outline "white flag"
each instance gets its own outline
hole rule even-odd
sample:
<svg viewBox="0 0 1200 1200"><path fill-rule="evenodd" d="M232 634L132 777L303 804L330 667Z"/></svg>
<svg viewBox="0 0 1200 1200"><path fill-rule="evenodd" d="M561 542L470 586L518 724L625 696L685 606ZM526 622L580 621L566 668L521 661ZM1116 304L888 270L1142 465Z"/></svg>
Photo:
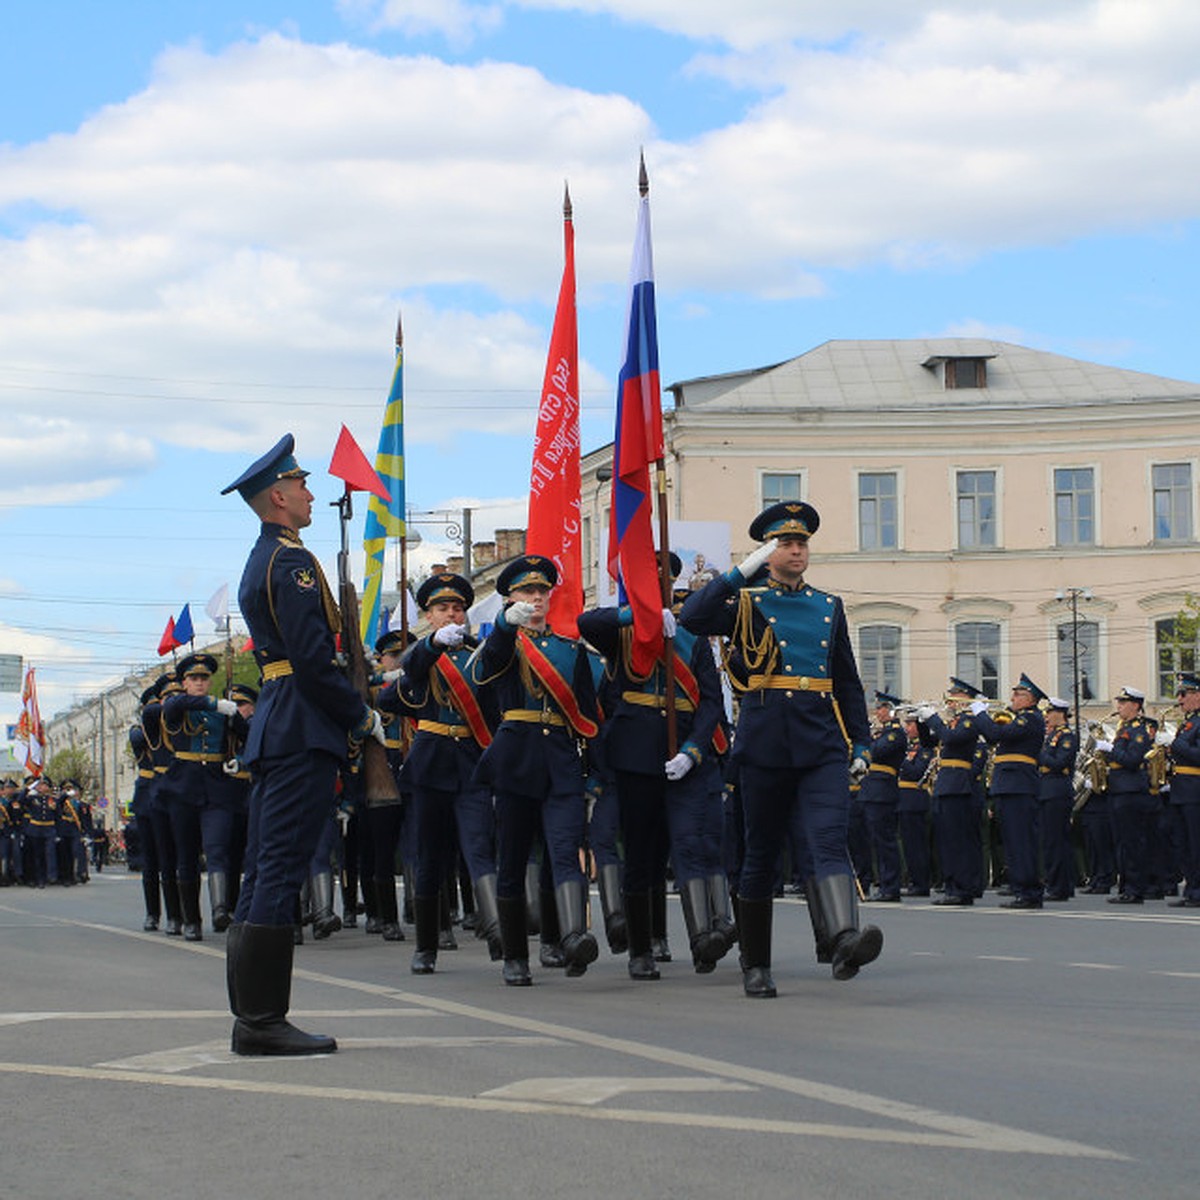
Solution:
<svg viewBox="0 0 1200 1200"><path fill-rule="evenodd" d="M224 583L217 590L206 604L205 609L208 616L220 627L229 616L229 583Z"/></svg>

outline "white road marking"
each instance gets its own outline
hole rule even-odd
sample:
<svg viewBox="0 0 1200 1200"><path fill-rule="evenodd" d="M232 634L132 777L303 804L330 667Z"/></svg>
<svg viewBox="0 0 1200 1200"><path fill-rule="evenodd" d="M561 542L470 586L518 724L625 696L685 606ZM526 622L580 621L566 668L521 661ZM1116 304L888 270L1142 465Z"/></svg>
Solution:
<svg viewBox="0 0 1200 1200"><path fill-rule="evenodd" d="M660 1092L704 1092L753 1091L749 1085L714 1078L684 1077L572 1077L532 1078L518 1081L481 1093L482 1097L515 1100L533 1100L580 1105L597 1105L623 1093Z"/></svg>
<svg viewBox="0 0 1200 1200"><path fill-rule="evenodd" d="M1117 971L1126 969L1122 965L1091 962L1068 962L1066 965L1073 968L1109 971Z"/></svg>
<svg viewBox="0 0 1200 1200"><path fill-rule="evenodd" d="M984 955L976 955L977 960L982 961L1009 962L1015 962L1019 963L1032 961L1028 956Z"/></svg>
<svg viewBox="0 0 1200 1200"><path fill-rule="evenodd" d="M0 1026L25 1024L46 1021L121 1021L227 1019L233 1020L227 1008L216 1010L145 1010L87 1011L49 1011L0 1013ZM293 1009L292 1016L321 1019L409 1016L433 1017L443 1015L432 1009L417 1007L397 1007L393 1008L314 1010Z"/></svg>

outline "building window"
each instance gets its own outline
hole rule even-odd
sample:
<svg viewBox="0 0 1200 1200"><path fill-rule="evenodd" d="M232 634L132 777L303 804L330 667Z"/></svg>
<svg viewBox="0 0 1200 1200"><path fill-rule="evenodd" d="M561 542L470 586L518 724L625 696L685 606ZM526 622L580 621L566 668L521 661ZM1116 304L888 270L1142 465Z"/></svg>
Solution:
<svg viewBox="0 0 1200 1200"><path fill-rule="evenodd" d="M878 550L895 549L897 545L897 478L895 473L863 473L858 476L858 501L860 550Z"/></svg>
<svg viewBox="0 0 1200 1200"><path fill-rule="evenodd" d="M986 367L986 359L979 357L947 358L944 368L944 385L947 390L955 390L973 388L983 388L987 386Z"/></svg>
<svg viewBox="0 0 1200 1200"><path fill-rule="evenodd" d="M1074 693L1076 646L1078 654L1079 694L1081 703L1089 703L1099 696L1099 623L1091 621L1061 623L1057 628L1057 694L1073 703Z"/></svg>
<svg viewBox="0 0 1200 1200"><path fill-rule="evenodd" d="M965 550L996 546L996 471L959 471L957 477L957 515L959 548Z"/></svg>
<svg viewBox="0 0 1200 1200"><path fill-rule="evenodd" d="M764 508L775 503L801 500L801 475L797 473L764 473L761 478L762 504Z"/></svg>
<svg viewBox="0 0 1200 1200"><path fill-rule="evenodd" d="M1095 539L1095 500L1093 470L1089 468L1064 468L1054 470L1056 542L1060 546L1092 545Z"/></svg>
<svg viewBox="0 0 1200 1200"><path fill-rule="evenodd" d="M955 626L955 676L980 688L986 698L997 699L999 694L1000 625L989 622L964 622Z"/></svg>
<svg viewBox="0 0 1200 1200"><path fill-rule="evenodd" d="M873 689L898 694L901 688L900 667L901 627L890 625L869 625L860 627L858 635L858 665L865 693L870 697Z"/></svg>
<svg viewBox="0 0 1200 1200"><path fill-rule="evenodd" d="M1191 464L1155 464L1152 469L1152 479L1155 541L1180 541L1189 540L1193 537Z"/></svg>
<svg viewBox="0 0 1200 1200"><path fill-rule="evenodd" d="M1160 701L1173 698L1176 693L1177 673L1181 671L1195 672L1200 661L1200 622L1195 617L1183 619L1170 617L1157 620L1155 624L1155 634L1157 665L1157 697Z"/></svg>

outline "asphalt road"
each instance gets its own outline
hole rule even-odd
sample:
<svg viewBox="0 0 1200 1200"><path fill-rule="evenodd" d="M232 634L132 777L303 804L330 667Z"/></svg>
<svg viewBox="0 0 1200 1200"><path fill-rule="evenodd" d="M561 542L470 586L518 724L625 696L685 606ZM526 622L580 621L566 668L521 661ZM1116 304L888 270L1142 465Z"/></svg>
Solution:
<svg viewBox="0 0 1200 1200"><path fill-rule="evenodd" d="M883 957L850 983L837 983L814 961L807 915L797 900L776 902L775 1001L745 1000L733 956L704 978L691 972L677 901L670 905L675 960L658 983L634 983L607 952L580 980L534 967L533 989L505 989L482 944L460 935L461 950L441 953L437 975L416 978L407 969L413 941L386 944L355 929L298 949L292 1016L303 1028L337 1035L337 1055L299 1060L239 1059L229 1053L222 938L208 933L199 945L142 931L139 880L111 869L84 887L0 890L0 1197L244 1198L552 1198L574 1193L609 1200L669 1197L922 1198L1193 1197L1196 1193L1197 1072L1200 1067L1200 913L1157 905L1118 910L1091 896L1031 913L999 911L993 894L972 909L934 909L924 900L863 908L886 932Z"/></svg>

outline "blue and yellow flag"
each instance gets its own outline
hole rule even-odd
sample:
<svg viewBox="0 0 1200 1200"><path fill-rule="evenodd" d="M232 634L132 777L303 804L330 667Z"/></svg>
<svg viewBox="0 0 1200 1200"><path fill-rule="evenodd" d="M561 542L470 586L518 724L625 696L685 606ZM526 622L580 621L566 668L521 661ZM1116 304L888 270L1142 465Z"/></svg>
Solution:
<svg viewBox="0 0 1200 1200"><path fill-rule="evenodd" d="M373 645L378 633L385 547L388 538L398 539L405 536L405 513L403 426L403 353L401 333L398 325L394 373L387 401L374 467L392 497L389 504L372 495L369 500L364 530L365 574L360 616L360 635L366 645Z"/></svg>

